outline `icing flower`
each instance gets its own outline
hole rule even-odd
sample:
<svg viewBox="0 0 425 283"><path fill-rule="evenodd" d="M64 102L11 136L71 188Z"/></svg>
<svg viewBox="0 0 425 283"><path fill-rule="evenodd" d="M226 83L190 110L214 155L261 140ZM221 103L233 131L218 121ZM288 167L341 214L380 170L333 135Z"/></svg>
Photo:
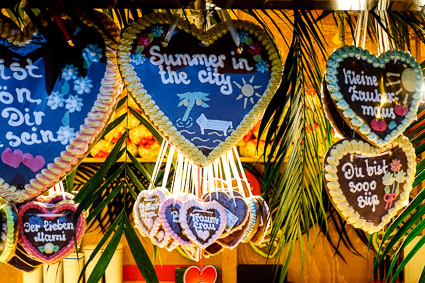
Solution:
<svg viewBox="0 0 425 283"><path fill-rule="evenodd" d="M163 27L159 25L153 25L152 28L152 32L156 38L157 37L158 37L162 35L164 31L163 32Z"/></svg>
<svg viewBox="0 0 425 283"><path fill-rule="evenodd" d="M61 77L68 81L72 79L76 79L78 74L79 74L78 69L78 67L74 67L74 65L72 64L68 65L67 63L64 68L60 70L62 70L62 75Z"/></svg>
<svg viewBox="0 0 425 283"><path fill-rule="evenodd" d="M251 55L255 55L260 53L261 51L261 46L260 48L259 43L255 43L253 44L248 47L248 51Z"/></svg>
<svg viewBox="0 0 425 283"><path fill-rule="evenodd" d="M81 111L81 107L83 106L82 99L76 95L75 96L71 95L70 95L68 99L65 100L66 105L65 108L71 113L75 112L76 110L77 112Z"/></svg>
<svg viewBox="0 0 425 283"><path fill-rule="evenodd" d="M146 61L146 56L143 54L139 53L137 54L133 54L131 57L131 62L137 65L141 65L142 64Z"/></svg>
<svg viewBox="0 0 425 283"><path fill-rule="evenodd" d="M90 93L92 86L93 88L92 81L93 80L88 79L88 77L80 77L76 80L75 81L74 90L77 91L78 94L83 94L84 92L88 94L89 93Z"/></svg>
<svg viewBox="0 0 425 283"><path fill-rule="evenodd" d="M82 54L84 62L83 68L88 69L94 61L95 62L99 62L99 59L103 56L102 53L102 49L97 46L97 44L91 45L92 44L88 44L86 48L82 51Z"/></svg>
<svg viewBox="0 0 425 283"><path fill-rule="evenodd" d="M249 34L248 32L244 31L239 31L239 38L240 42L243 42L248 38Z"/></svg>
<svg viewBox="0 0 425 283"><path fill-rule="evenodd" d="M47 243L46 245L45 243L44 249L46 254L52 254L54 250L54 245L51 243Z"/></svg>
<svg viewBox="0 0 425 283"><path fill-rule="evenodd" d="M401 164L400 160L397 159L393 159L391 163L391 170L394 172L396 172L400 170L402 165Z"/></svg>
<svg viewBox="0 0 425 283"><path fill-rule="evenodd" d="M52 109L50 110L55 110L59 107L63 107L64 105L64 101L63 94L62 94L58 91L54 91L48 96L47 105Z"/></svg>
<svg viewBox="0 0 425 283"><path fill-rule="evenodd" d="M395 179L392 173L389 172L387 173L383 176L382 181L385 186L390 186L394 183Z"/></svg>
<svg viewBox="0 0 425 283"><path fill-rule="evenodd" d="M402 170L394 174L395 176L395 181L399 183L401 183L405 182L406 178L406 173Z"/></svg>
<svg viewBox="0 0 425 283"><path fill-rule="evenodd" d="M263 60L262 60L256 64L257 70L258 71L262 73L263 73L269 70L268 67L269 67L268 63Z"/></svg>
<svg viewBox="0 0 425 283"><path fill-rule="evenodd" d="M150 39L146 33L144 34L139 35L137 43L137 45L146 46L144 47L149 46L150 42Z"/></svg>
<svg viewBox="0 0 425 283"><path fill-rule="evenodd" d="M69 143L73 138L75 138L74 128L70 128L69 126L62 127L64 126L60 126L60 128L57 132L57 140L62 143L61 144L65 145Z"/></svg>

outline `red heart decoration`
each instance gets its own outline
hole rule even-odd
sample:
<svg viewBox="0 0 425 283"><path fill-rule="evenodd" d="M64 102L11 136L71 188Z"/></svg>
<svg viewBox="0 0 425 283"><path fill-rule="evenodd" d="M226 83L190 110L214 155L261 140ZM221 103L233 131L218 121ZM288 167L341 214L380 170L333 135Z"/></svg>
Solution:
<svg viewBox="0 0 425 283"><path fill-rule="evenodd" d="M61 260L75 250L74 235L74 218L78 205L69 200L59 202L53 206L39 202L34 201L26 203L19 208L19 215L18 219L19 231L19 241L30 256L41 262L49 264L53 264ZM84 234L85 222L85 217L83 213L79 216L77 224L75 228L75 232L77 239L76 243L80 243Z"/></svg>
<svg viewBox="0 0 425 283"><path fill-rule="evenodd" d="M186 283L212 283L216 282L217 276L217 272L216 268L210 265L206 266L201 270L198 266L191 266L187 269L186 270L183 277L183 282Z"/></svg>

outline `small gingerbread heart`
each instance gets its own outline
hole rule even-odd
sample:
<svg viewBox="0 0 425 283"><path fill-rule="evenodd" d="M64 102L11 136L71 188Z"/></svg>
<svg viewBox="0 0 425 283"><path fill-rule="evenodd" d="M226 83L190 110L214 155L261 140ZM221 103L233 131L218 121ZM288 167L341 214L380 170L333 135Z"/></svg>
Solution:
<svg viewBox="0 0 425 283"><path fill-rule="evenodd" d="M162 203L166 200L168 192L167 188L156 188L153 190L145 190L140 192L134 206L133 211L136 227L142 235L146 235L149 237L153 237L158 231L160 227L161 223L161 219L159 215L160 214L159 210Z"/></svg>
<svg viewBox="0 0 425 283"><path fill-rule="evenodd" d="M160 210L160 214L161 220L163 224L164 229L170 234L172 238L178 242L181 246L187 245L191 245L193 244L189 239L183 232L179 219L179 213L182 203L177 197L171 197L164 201L161 206Z"/></svg>
<svg viewBox="0 0 425 283"><path fill-rule="evenodd" d="M75 213L79 205L70 200L66 200L57 203L54 205L33 201L26 203L19 208L19 240L29 255L38 260L47 264L53 264L61 260L75 250L74 233L74 227L75 227L76 242L80 243L84 234L85 222L85 217L84 213L80 214L76 227L74 223Z"/></svg>
<svg viewBox="0 0 425 283"><path fill-rule="evenodd" d="M227 221L226 213L223 207L215 201L209 202L205 202L201 200L193 199L183 203L180 209L179 216L179 220L184 232L191 241L198 245L202 249L207 247L215 241L224 231Z"/></svg>

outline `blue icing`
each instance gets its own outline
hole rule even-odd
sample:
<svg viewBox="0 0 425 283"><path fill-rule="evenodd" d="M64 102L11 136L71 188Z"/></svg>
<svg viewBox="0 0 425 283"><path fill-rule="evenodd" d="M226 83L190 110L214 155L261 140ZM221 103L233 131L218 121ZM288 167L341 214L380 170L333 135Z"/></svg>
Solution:
<svg viewBox="0 0 425 283"><path fill-rule="evenodd" d="M79 49L70 47L59 52L41 36L37 34L33 36L31 43L19 48L4 40L0 42L1 48L7 48L0 58L0 118L2 125L0 129L0 177L8 183L21 189L44 168L55 160L71 141L91 110L97 97L106 68L103 39L91 28L75 34L74 41L79 43ZM87 57L90 62L89 70L84 69L82 51L91 46L96 45L95 54L88 53ZM63 65L52 59L62 56ZM68 73L67 68L72 65L74 75ZM50 94L47 85L52 87ZM102 51L99 57L99 47Z"/></svg>
<svg viewBox="0 0 425 283"><path fill-rule="evenodd" d="M240 124L245 117L266 91L271 77L271 62L268 57L265 47L252 35L254 45L243 45L243 55L235 54L236 48L228 48L235 44L228 34L217 40L209 47L205 46L192 36L180 31L174 34L166 48L161 46L162 37L154 37L151 42L147 37L149 31L143 31L135 41L131 57L131 62L145 89L155 103L164 113L183 136L201 150L206 156L230 135ZM210 66L206 66L205 62L200 63L198 56L198 64L190 67L188 63L184 64L182 60L191 60L195 58L194 54L203 54L213 62ZM165 59L170 59L181 58L180 64L165 64ZM242 62L237 69L233 68L240 58ZM253 59L254 55L261 55L261 60L257 61ZM140 53L142 43L147 44ZM251 50L254 54L247 51L254 48L258 50ZM181 57L174 56L181 53Z"/></svg>

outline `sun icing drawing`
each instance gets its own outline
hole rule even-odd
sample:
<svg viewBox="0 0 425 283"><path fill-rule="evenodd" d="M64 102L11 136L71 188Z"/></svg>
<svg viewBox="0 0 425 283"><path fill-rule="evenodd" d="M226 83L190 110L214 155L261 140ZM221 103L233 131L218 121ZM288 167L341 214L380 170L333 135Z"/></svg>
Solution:
<svg viewBox="0 0 425 283"><path fill-rule="evenodd" d="M241 91L242 93L235 99L238 100L244 98L244 108L245 110L248 99L253 105L254 103L254 99L252 96L254 95L258 97L262 97L261 96L258 92L255 92L255 90L262 87L261 85L259 86L253 86L252 84L254 80L254 75L249 81L249 83L246 82L244 78L242 78L243 85L241 85L234 81L233 82Z"/></svg>

